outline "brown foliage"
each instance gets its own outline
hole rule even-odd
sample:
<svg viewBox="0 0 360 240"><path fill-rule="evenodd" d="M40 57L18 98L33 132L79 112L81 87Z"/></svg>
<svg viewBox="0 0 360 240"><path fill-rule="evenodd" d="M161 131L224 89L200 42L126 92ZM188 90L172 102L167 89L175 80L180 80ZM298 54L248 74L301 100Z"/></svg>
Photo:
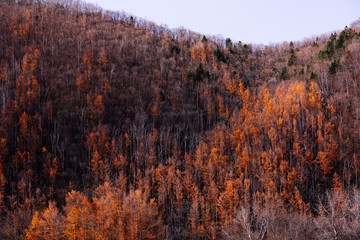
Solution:
<svg viewBox="0 0 360 240"><path fill-rule="evenodd" d="M265 239L354 238L358 237L357 194L348 192L351 187L358 188L360 116L358 80L360 59L358 26L345 30L346 37L330 55L324 58L319 52L327 50L327 35L314 41L260 47L241 43L224 45L224 40L213 36L201 42L201 35L182 29L170 30L125 14L107 11L77 1L49 2L27 1L0 1L0 220L5 223L0 229L0 238L9 239L29 238L136 239L203 239L236 238ZM331 35L336 41L340 41L338 35Z"/></svg>

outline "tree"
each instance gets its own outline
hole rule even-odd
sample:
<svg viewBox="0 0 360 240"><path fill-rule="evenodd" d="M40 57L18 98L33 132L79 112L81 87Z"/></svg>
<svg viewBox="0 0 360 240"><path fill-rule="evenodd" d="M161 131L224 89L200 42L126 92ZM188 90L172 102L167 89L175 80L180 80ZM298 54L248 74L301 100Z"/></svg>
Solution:
<svg viewBox="0 0 360 240"><path fill-rule="evenodd" d="M28 230L25 230L27 240L28 239L45 239L47 240L58 239L62 237L61 220L61 215L59 211L54 202L49 202L48 208L44 211L40 213L36 211L33 217L32 221Z"/></svg>
<svg viewBox="0 0 360 240"><path fill-rule="evenodd" d="M336 49L340 49L344 47L344 44L346 40L347 40L349 36L348 35L348 30L346 29L344 30L340 33L338 38L335 43L335 47Z"/></svg>
<svg viewBox="0 0 360 240"><path fill-rule="evenodd" d="M226 63L226 59L225 57L219 48L217 48L214 53L214 54L216 57L218 61Z"/></svg>
<svg viewBox="0 0 360 240"><path fill-rule="evenodd" d="M290 56L287 64L289 65L287 66L292 66L294 63L296 58L294 49L292 47L290 50Z"/></svg>
<svg viewBox="0 0 360 240"><path fill-rule="evenodd" d="M5 189L7 181L5 177L4 167L4 163L6 158L7 152L7 141L5 138L1 138L0 141L0 149L1 147L0 154L0 213L4 211L5 211L5 202L4 202L6 194L5 192L6 188Z"/></svg>
<svg viewBox="0 0 360 240"><path fill-rule="evenodd" d="M286 75L288 75L287 68L285 67L283 67L280 74L280 78L281 80L285 80L288 76Z"/></svg>
<svg viewBox="0 0 360 240"><path fill-rule="evenodd" d="M199 207L199 196L194 196L191 202L192 202L190 207L188 221L189 219L189 235L193 238L199 238L202 234L202 232L204 228L204 226L202 225L200 216L201 210Z"/></svg>
<svg viewBox="0 0 360 240"><path fill-rule="evenodd" d="M109 182L105 182L104 184L98 187L95 191L95 196L93 200L95 211L95 228L94 233L95 239L116 239L119 229L119 222L118 222L120 214L121 200L115 190L113 186L111 186Z"/></svg>
<svg viewBox="0 0 360 240"><path fill-rule="evenodd" d="M321 203L319 207L319 213L318 217L316 217L314 222L316 227L317 232L317 236L322 239L356 239L358 232L360 229L360 223L358 218L359 204L359 194L358 190L350 191L346 196L344 191L337 191L332 192L327 192L325 198Z"/></svg>
<svg viewBox="0 0 360 240"><path fill-rule="evenodd" d="M322 59L326 58L331 59L335 53L335 49L334 42L336 39L336 34L331 34L330 38L326 45L326 48L324 50L320 50L318 54L318 56L321 60Z"/></svg>
<svg viewBox="0 0 360 240"><path fill-rule="evenodd" d="M331 74L335 74L339 64L340 60L338 59L339 60L334 60L329 67L329 71Z"/></svg>
<svg viewBox="0 0 360 240"><path fill-rule="evenodd" d="M234 221L238 228L239 232L234 232L231 234L237 234L233 237L245 237L250 240L255 239L260 239L258 240L264 239L268 230L268 224L269 224L264 213L259 212L259 206L254 205L254 212L252 213L250 212L250 208L245 206L242 206L237 212Z"/></svg>
<svg viewBox="0 0 360 240"><path fill-rule="evenodd" d="M33 114L36 107L39 103L40 91L38 82L36 78L36 73L38 66L38 62L40 55L40 50L29 47L26 53L23 58L23 63L20 76L17 78L16 91L16 103L19 112L25 111L29 113L29 114Z"/></svg>
<svg viewBox="0 0 360 240"><path fill-rule="evenodd" d="M92 239L93 237L94 220L95 220L93 211L91 205L90 201L81 193L73 190L67 194L66 199L66 205L64 209L63 226L63 233L66 238L71 239Z"/></svg>
<svg viewBox="0 0 360 240"><path fill-rule="evenodd" d="M119 238L128 239L158 239L162 237L164 233L165 227L162 222L158 215L156 207L155 199L152 199L148 202L143 193L139 190L134 190L136 191L132 191L124 198L122 208L120 219L121 224L120 227Z"/></svg>

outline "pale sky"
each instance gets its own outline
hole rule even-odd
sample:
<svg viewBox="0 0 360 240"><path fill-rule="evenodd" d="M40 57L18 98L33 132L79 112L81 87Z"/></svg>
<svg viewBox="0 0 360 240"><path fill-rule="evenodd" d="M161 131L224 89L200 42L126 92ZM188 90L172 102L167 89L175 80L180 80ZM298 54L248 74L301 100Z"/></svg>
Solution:
<svg viewBox="0 0 360 240"><path fill-rule="evenodd" d="M287 41L299 41L307 38L342 29L350 24L360 18L360 0L246 0L224 0L220 1L208 0L92 0L85 0L85 2L93 3L106 10L123 11L137 17L152 21L159 25L166 25L170 28L184 27L198 33L206 35L221 35L225 38L231 38L233 42L241 41L245 43L265 44L282 42Z"/></svg>

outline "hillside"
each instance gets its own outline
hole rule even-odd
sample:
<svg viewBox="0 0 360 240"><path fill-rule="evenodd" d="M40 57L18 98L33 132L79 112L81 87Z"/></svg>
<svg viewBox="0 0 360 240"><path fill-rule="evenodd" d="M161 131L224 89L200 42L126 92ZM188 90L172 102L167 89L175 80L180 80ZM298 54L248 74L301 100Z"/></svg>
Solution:
<svg viewBox="0 0 360 240"><path fill-rule="evenodd" d="M107 11L76 1L7 1L0 1L0 221L0 239L268 239L358 239L360 235L359 166L360 162L360 20L341 31L314 39L262 47L198 34L185 29L170 30L126 14Z"/></svg>

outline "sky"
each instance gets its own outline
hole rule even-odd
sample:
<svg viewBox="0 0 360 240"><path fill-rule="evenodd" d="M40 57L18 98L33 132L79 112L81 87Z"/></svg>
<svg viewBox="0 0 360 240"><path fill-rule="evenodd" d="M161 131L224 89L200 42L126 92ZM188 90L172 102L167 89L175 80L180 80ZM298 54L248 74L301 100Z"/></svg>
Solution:
<svg viewBox="0 0 360 240"><path fill-rule="evenodd" d="M123 11L137 17L152 21L159 25L167 25L170 29L181 27L206 35L220 35L226 38L230 38L233 42L242 41L243 43L266 44L295 41L300 41L304 39L329 33L337 30L341 30L360 18L360 0L240 0L176 0L85 0L85 2L92 3L106 10L119 11Z"/></svg>

